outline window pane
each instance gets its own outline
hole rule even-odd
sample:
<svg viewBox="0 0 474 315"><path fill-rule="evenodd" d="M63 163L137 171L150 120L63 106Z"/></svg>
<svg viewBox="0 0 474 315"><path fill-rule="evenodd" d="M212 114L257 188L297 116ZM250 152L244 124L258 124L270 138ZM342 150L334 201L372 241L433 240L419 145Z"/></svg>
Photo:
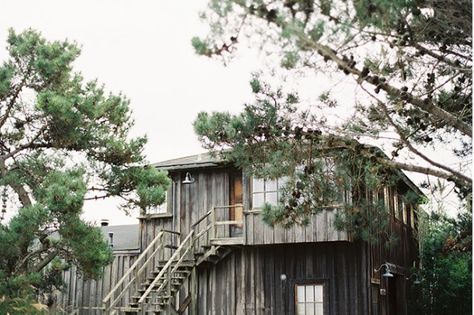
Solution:
<svg viewBox="0 0 474 315"><path fill-rule="evenodd" d="M165 199L165 202L161 205L157 207L155 212L158 213L166 213L167 211L167 204Z"/></svg>
<svg viewBox="0 0 474 315"><path fill-rule="evenodd" d="M265 202L266 202L272 205L277 205L278 201L277 196L277 192L270 192L265 194Z"/></svg>
<svg viewBox="0 0 474 315"><path fill-rule="evenodd" d="M303 303L298 303L297 306L297 310L296 314L299 315L306 315L305 310L305 304Z"/></svg>
<svg viewBox="0 0 474 315"><path fill-rule="evenodd" d="M264 190L264 180L259 178L253 178L252 186L253 188L253 192L263 192Z"/></svg>
<svg viewBox="0 0 474 315"><path fill-rule="evenodd" d="M269 180L265 181L265 191L277 191L278 187L277 189L277 181L275 180Z"/></svg>
<svg viewBox="0 0 474 315"><path fill-rule="evenodd" d="M261 208L263 206L264 202L264 193L254 193L253 196L252 203L252 207L255 208Z"/></svg>
<svg viewBox="0 0 474 315"><path fill-rule="evenodd" d="M297 302L304 302L305 300L305 290L304 286L302 286L298 285L297 288Z"/></svg>
<svg viewBox="0 0 474 315"><path fill-rule="evenodd" d="M323 286L321 285L316 285L314 289L315 289L315 301L318 302L323 302Z"/></svg>
<svg viewBox="0 0 474 315"><path fill-rule="evenodd" d="M289 177L287 176L285 176L278 179L278 189L281 190L285 186L289 179Z"/></svg>
<svg viewBox="0 0 474 315"><path fill-rule="evenodd" d="M317 303L315 306L315 312L316 310L315 314L317 315L321 315L325 314L323 312L323 303Z"/></svg>
<svg viewBox="0 0 474 315"><path fill-rule="evenodd" d="M312 285L307 285L306 287L305 285L306 295L306 302L314 302L314 286Z"/></svg>
<svg viewBox="0 0 474 315"><path fill-rule="evenodd" d="M314 309L314 304L312 303L306 303L306 314L313 315L314 315L315 310Z"/></svg>

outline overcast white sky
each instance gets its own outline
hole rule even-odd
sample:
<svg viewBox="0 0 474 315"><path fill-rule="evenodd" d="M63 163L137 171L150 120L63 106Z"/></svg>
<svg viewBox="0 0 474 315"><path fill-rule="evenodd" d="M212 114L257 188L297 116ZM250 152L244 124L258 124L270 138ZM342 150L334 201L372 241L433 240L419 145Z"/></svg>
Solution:
<svg viewBox="0 0 474 315"><path fill-rule="evenodd" d="M136 124L132 132L133 136L147 134L149 140L146 150L148 161L154 162L203 152L193 132L191 124L199 111L222 110L239 112L244 102L252 99L248 82L252 72L261 68L257 52L250 50L243 51L228 67L217 61L198 56L194 52L190 42L193 36L206 33L206 25L199 20L198 13L206 7L207 0L178 1L148 0L135 1L115 0L88 0L76 1L54 0L18 0L14 1L3 1L0 13L0 61L6 58L5 44L8 28L12 27L18 32L30 27L40 31L49 40L60 40L67 39L78 42L82 47L82 52L76 63L76 70L82 72L86 79L97 79L113 92L122 92L130 98ZM108 218L113 225L137 222L134 214L131 218L116 210L112 201L87 202L84 216L89 220L98 221L102 218ZM299 90L321 90L332 83L328 80L318 80L317 87L313 80L298 81ZM354 94L353 86L342 83L335 92L350 100Z"/></svg>
<svg viewBox="0 0 474 315"><path fill-rule="evenodd" d="M216 61L197 56L190 43L192 37L206 32L206 25L199 20L198 13L206 7L206 0L181 1L145 0L138 1L110 0L87 0L75 1L53 0L17 0L3 2L0 14L0 60L4 60L6 55L5 46L8 28L13 27L17 32L30 27L40 31L49 40L60 40L67 39L77 41L82 47L82 52L76 63L76 70L81 71L87 80L97 78L112 92L122 92L130 98L136 124L133 130L134 135L147 134L149 140L146 150L148 161L153 162L203 152L190 125L200 110L227 110L238 112L245 100L250 100L249 78L251 72L258 69L255 55L251 53L237 59L227 67ZM137 221L133 218L128 218L114 210L110 203L104 202L87 203L86 218L93 220L109 217L112 225Z"/></svg>

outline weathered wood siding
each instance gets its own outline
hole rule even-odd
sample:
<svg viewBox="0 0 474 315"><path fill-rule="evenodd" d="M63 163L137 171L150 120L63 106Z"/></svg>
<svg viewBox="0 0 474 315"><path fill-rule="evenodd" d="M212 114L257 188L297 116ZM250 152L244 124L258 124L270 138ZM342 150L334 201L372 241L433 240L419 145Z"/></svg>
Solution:
<svg viewBox="0 0 474 315"><path fill-rule="evenodd" d="M198 273L198 314L228 315L293 314L295 310L294 295L295 284L299 281L323 281L327 290L327 302L325 306L325 315L339 314L350 315L364 315L369 314L368 302L369 275L367 264L366 246L360 242L327 242L322 243L261 246L246 246L236 249L228 256L216 265L200 266ZM281 280L282 273L286 275L286 280Z"/></svg>
<svg viewBox="0 0 474 315"><path fill-rule="evenodd" d="M281 244L286 243L304 243L334 241L342 241L349 240L347 233L336 229L334 225L334 220L336 215L337 209L325 210L318 214L311 216L309 224L305 226L296 225L288 229L278 226L272 227L263 222L260 212L256 211L247 212L244 217L245 245Z"/></svg>
<svg viewBox="0 0 474 315"><path fill-rule="evenodd" d="M144 248L153 240L153 236L162 229L170 229L181 233L181 239L184 239L191 229L192 224L207 213L214 206L228 205L229 201L229 178L228 171L224 168L213 168L209 169L203 169L189 170L195 181L191 184L183 184L183 182L186 172L173 172L169 174L173 181L174 189L174 197L171 192L168 193L168 209L169 217L158 217L141 220L141 236L142 248ZM223 220L228 219L228 212L221 211L218 215L218 220ZM228 235L228 227L219 227L219 235Z"/></svg>
<svg viewBox="0 0 474 315"><path fill-rule="evenodd" d="M214 206L225 206L230 204L230 172L238 172L234 167L218 168L210 168L189 170L195 181L191 184L181 184L187 171L170 172L174 187L174 195L170 192L168 196L168 212L170 217L158 217L141 220L141 232L142 249L146 246L161 229L170 229L181 232L181 240L190 232L192 225ZM253 245L334 241L344 241L349 239L347 233L337 230L334 225L336 209L324 211L317 215L312 216L310 224L305 227L297 225L288 229L277 227L273 228L264 223L258 213L253 211L244 215L244 240L246 245ZM251 192L248 177L243 177L243 200L244 210L251 210ZM221 209L216 212L217 220L229 220L229 209ZM216 233L219 237L229 236L230 226L218 226ZM203 222L200 227L204 226L207 222Z"/></svg>
<svg viewBox="0 0 474 315"><path fill-rule="evenodd" d="M104 273L102 279L96 280L86 280L78 274L76 266L72 266L69 270L65 272L63 277L65 284L63 291L56 296L56 306L55 313L60 314L71 314L98 315L103 313L99 310L93 308L102 307L102 300L130 267L138 257L138 253L122 253L114 255L114 259L111 264L104 268ZM127 302L130 297L126 297L123 301Z"/></svg>

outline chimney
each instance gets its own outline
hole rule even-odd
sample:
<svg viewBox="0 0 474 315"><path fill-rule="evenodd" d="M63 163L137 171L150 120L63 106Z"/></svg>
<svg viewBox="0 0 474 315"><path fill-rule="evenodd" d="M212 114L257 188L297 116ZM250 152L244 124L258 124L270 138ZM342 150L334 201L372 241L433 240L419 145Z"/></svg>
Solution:
<svg viewBox="0 0 474 315"><path fill-rule="evenodd" d="M109 220L107 219L102 219L100 222L100 224L102 227L110 225L109 224Z"/></svg>

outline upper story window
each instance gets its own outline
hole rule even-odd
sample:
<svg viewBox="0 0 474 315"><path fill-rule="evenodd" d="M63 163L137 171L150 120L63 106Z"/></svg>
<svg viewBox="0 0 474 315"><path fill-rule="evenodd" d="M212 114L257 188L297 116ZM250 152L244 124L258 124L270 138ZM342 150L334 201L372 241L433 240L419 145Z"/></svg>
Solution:
<svg viewBox="0 0 474 315"><path fill-rule="evenodd" d="M151 208L146 212L149 214L162 214L167 213L167 206L168 198L168 194L167 192L166 197L164 203L157 207Z"/></svg>
<svg viewBox="0 0 474 315"><path fill-rule="evenodd" d="M147 210L146 214L153 215L155 215L172 214L174 207L174 203L176 202L175 198L176 198L175 194L176 188L176 182L173 181L168 189L168 190L165 196L165 201L160 205L159 206L147 209Z"/></svg>
<svg viewBox="0 0 474 315"><path fill-rule="evenodd" d="M324 315L324 297L323 293L324 285L322 284L296 284L295 289L296 301L296 310L295 314L300 315Z"/></svg>
<svg viewBox="0 0 474 315"><path fill-rule="evenodd" d="M252 178L252 208L262 208L265 203L268 203L272 205L276 205L281 197L282 189L288 180L285 177L274 180L266 180L259 178Z"/></svg>

